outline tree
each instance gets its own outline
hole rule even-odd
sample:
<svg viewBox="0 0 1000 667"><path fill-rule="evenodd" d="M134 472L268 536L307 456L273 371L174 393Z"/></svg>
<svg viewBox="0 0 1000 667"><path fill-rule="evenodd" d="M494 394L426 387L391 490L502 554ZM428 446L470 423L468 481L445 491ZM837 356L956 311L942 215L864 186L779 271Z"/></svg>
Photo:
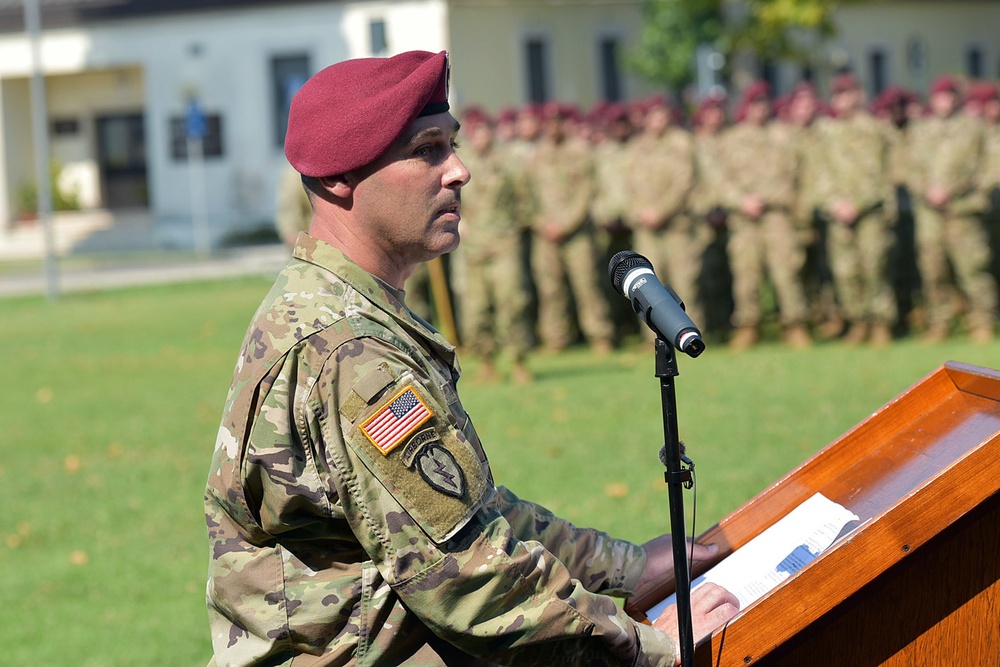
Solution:
<svg viewBox="0 0 1000 667"><path fill-rule="evenodd" d="M817 39L827 38L833 34L833 13L844 3L866 0L643 0L645 24L638 44L629 55L629 63L637 73L650 80L680 88L692 82L695 74L695 53L699 45L706 44L727 56L738 50L745 51L767 58L807 58Z"/></svg>

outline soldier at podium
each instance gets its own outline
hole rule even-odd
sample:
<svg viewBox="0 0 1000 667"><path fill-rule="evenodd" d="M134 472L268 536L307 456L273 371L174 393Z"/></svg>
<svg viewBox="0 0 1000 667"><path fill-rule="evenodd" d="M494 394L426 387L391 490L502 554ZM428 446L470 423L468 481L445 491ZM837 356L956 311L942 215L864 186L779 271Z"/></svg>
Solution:
<svg viewBox="0 0 1000 667"><path fill-rule="evenodd" d="M285 154L303 177L313 209L310 232L300 235L293 256L250 325L225 408L205 495L211 554L208 605L217 664L542 665L671 665L677 663L676 614L665 613L654 627L637 622L624 613L610 596L628 596L668 582L674 569L669 535L639 545L576 527L495 484L484 449L456 391L460 371L452 345L406 307L403 284L416 265L458 247L461 191L471 176L456 152L458 124L448 110L446 53L409 52L394 57L344 61L321 71L302 87L291 106ZM724 588L703 586L692 594L694 637L704 636L736 613L736 600ZM695 561L712 559L714 548L694 546Z"/></svg>

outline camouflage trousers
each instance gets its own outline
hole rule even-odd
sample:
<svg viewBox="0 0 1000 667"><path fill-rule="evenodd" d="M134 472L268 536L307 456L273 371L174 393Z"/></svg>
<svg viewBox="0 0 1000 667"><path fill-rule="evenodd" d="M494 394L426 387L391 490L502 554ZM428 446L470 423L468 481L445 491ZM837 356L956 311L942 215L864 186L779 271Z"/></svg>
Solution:
<svg viewBox="0 0 1000 667"><path fill-rule="evenodd" d="M727 249L733 280L734 313L733 324L737 328L758 326L762 321L761 287L766 276L770 279L777 297L780 320L785 326L803 323L807 320L808 310L802 279L802 273L806 254L802 235L788 214L780 211L769 211L755 221L737 213L731 214L729 220L729 239Z"/></svg>
<svg viewBox="0 0 1000 667"><path fill-rule="evenodd" d="M997 284L989 272L991 255L988 232L981 217L974 214L961 214L933 209L921 201L915 204L915 231L918 263L927 311L929 328L947 327L956 315L956 304L951 288L954 281L968 302L967 324L971 327L991 327L996 320Z"/></svg>
<svg viewBox="0 0 1000 667"><path fill-rule="evenodd" d="M571 319L571 295L575 303L580 328L589 343L610 343L614 337L606 294L597 281L607 275L606 268L599 265L594 237L591 229L585 227L561 243L552 243L538 234L532 235L531 263L538 303L538 334L543 344L550 349L563 349L573 342L575 326Z"/></svg>
<svg viewBox="0 0 1000 667"><path fill-rule="evenodd" d="M888 277L888 257L894 242L894 232L890 222L886 220L882 209L865 214L850 226L830 219L827 228L827 250L839 309L845 319L852 323L863 322L891 325L895 323L897 312L895 297Z"/></svg>
<svg viewBox="0 0 1000 667"><path fill-rule="evenodd" d="M462 278L454 284L459 287L461 314L460 326L463 344L474 354L482 358L493 358L501 351L508 352L516 359L523 359L531 345L531 324L529 314L530 297L520 255L519 240L515 238L510 242L498 243L489 254L470 257L459 252L455 258Z"/></svg>
<svg viewBox="0 0 1000 667"><path fill-rule="evenodd" d="M705 224L695 226L693 217L685 215L677 216L661 229L637 228L634 233L635 251L642 254L651 262L658 277L664 284L668 283L683 301L687 313L698 328L704 327L705 317L702 296L699 291L699 278L702 271L705 252L712 241L712 230Z"/></svg>

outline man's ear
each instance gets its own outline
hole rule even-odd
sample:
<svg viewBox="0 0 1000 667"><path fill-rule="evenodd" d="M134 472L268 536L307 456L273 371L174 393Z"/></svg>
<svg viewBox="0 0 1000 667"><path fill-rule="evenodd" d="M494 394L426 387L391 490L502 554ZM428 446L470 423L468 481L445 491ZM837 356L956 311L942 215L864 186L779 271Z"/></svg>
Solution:
<svg viewBox="0 0 1000 667"><path fill-rule="evenodd" d="M341 175L320 177L320 181L324 188L334 196L340 199L348 199L353 193L355 183L348 173Z"/></svg>

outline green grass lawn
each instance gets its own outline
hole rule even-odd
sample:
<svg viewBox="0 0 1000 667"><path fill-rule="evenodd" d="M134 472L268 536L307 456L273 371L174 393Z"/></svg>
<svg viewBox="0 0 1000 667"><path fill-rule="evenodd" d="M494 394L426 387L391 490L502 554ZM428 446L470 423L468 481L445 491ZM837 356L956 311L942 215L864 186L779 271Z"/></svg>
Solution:
<svg viewBox="0 0 1000 667"><path fill-rule="evenodd" d="M0 637L4 664L62 666L192 666L206 663L211 653L203 597L208 554L202 514L202 491L223 402L245 326L269 282L250 279L67 296L52 304L38 298L1 299L0 345L7 351L0 416L0 591ZM771 344L737 355L717 347L695 360L680 358L677 385L680 431L697 466L699 533L948 359L996 368L1000 366L1000 343L975 347L958 338L936 347L905 340L883 351L823 344L803 353ZM529 387L463 384L462 397L488 449L498 482L580 524L596 526L640 542L668 528L667 501L657 451L662 441L659 392L651 349L642 346L597 359L582 350L531 360L539 380Z"/></svg>

